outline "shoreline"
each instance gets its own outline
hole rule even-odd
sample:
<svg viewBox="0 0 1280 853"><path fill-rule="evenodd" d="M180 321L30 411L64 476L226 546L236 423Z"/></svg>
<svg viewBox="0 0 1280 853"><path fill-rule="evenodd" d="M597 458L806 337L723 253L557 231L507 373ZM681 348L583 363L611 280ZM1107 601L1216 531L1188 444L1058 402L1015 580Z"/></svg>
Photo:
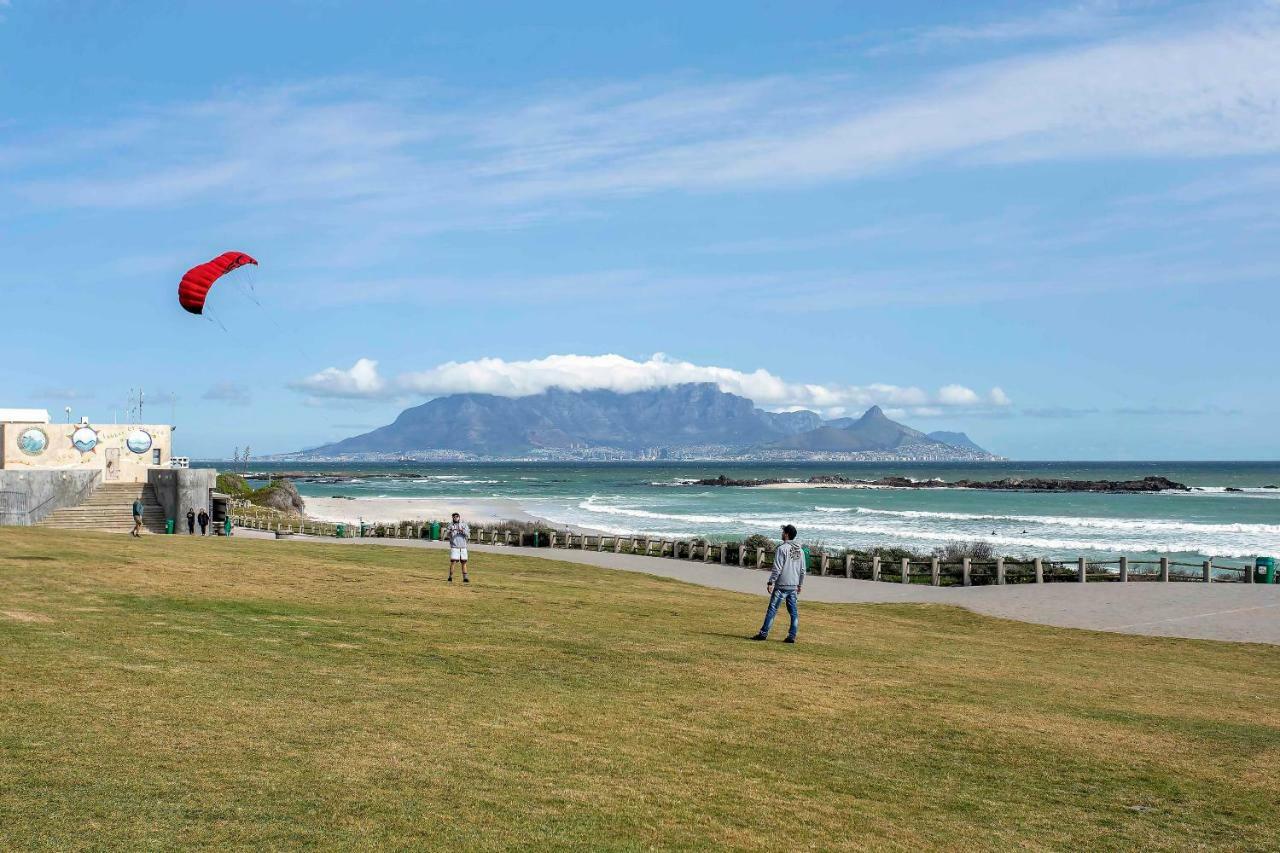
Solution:
<svg viewBox="0 0 1280 853"><path fill-rule="evenodd" d="M492 525L505 522L545 525L550 528L580 533L598 534L611 532L582 526L562 524L528 512L518 501L508 498L430 498L426 497L398 498L365 497L357 498L314 497L302 496L306 507L305 517L316 521L331 523L353 523L357 522L391 524L403 522L427 522L447 520L454 511L460 513L464 521L471 525Z"/></svg>

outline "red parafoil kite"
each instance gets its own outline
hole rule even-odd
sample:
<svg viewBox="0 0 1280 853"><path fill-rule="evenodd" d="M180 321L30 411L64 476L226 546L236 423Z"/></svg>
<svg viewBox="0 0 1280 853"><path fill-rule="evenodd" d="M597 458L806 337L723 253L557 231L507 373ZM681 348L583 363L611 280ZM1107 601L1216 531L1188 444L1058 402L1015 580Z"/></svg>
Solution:
<svg viewBox="0 0 1280 853"><path fill-rule="evenodd" d="M182 278L178 288L179 302L186 311L198 315L202 314L208 292L214 283L223 275L247 264L257 265L257 261L249 255L239 252L232 251L224 253L210 261L196 266L187 271Z"/></svg>

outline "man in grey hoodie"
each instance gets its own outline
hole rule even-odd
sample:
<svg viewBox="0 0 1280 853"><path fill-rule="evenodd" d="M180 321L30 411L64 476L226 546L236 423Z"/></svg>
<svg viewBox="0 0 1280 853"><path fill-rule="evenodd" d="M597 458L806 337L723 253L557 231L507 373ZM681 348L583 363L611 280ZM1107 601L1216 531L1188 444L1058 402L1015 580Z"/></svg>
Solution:
<svg viewBox="0 0 1280 853"><path fill-rule="evenodd" d="M785 600L790 620L789 630L785 642L795 644L799 621L798 598L807 570L804 552L796 542L797 529L789 524L782 527L782 542L775 552L773 568L766 585L770 600L762 627L752 639L758 641L766 640L781 603Z"/></svg>

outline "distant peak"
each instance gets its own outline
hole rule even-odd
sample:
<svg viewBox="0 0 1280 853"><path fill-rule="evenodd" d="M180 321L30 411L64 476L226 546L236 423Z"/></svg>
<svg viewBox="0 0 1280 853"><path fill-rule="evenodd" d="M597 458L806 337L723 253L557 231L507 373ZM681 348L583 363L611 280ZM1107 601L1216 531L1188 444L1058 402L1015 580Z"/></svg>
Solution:
<svg viewBox="0 0 1280 853"><path fill-rule="evenodd" d="M874 405L866 410L862 416L862 419L883 419L887 418L882 409L878 405Z"/></svg>

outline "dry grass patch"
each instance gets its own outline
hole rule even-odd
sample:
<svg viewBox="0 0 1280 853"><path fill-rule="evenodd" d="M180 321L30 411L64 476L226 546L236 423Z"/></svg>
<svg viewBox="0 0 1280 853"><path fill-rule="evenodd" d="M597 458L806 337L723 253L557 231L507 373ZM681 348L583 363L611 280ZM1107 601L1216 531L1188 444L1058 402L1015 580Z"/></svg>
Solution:
<svg viewBox="0 0 1280 853"><path fill-rule="evenodd" d="M763 600L638 575L515 556L476 554L473 585L445 585L445 553L413 549L173 537L143 539L39 530L0 530L0 608L46 616L48 623L0 617L0 847L262 846L643 849L1051 848L1098 847L1266 849L1280 829L1280 649L1063 630L989 619L954 608L804 604L801 645L746 643L760 616Z"/></svg>

